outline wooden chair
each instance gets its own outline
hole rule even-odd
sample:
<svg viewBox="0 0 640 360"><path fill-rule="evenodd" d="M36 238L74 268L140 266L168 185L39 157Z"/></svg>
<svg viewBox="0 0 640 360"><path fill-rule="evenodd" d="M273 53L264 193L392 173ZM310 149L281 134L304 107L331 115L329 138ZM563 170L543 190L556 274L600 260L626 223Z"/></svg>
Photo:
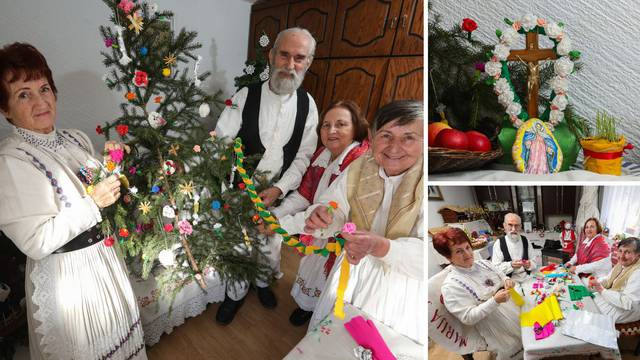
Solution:
<svg viewBox="0 0 640 360"><path fill-rule="evenodd" d="M636 321L636 322L616 324L615 327L620 333L621 337L640 337L640 329L640 321ZM634 353L635 357L640 355L640 338L639 339L636 345Z"/></svg>

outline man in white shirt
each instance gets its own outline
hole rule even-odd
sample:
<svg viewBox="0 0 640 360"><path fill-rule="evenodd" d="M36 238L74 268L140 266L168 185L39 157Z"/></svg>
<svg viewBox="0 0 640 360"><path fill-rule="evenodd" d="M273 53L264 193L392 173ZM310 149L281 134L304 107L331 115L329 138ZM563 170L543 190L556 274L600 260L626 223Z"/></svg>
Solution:
<svg viewBox="0 0 640 360"><path fill-rule="evenodd" d="M589 286L598 293L594 300L602 313L613 317L616 323L627 323L640 320L640 260L640 239L632 237L620 241L618 248L618 262L607 276L599 279L589 278Z"/></svg>
<svg viewBox="0 0 640 360"><path fill-rule="evenodd" d="M273 185L259 194L266 206L274 204L275 200L283 197L290 191L297 189L317 144L316 126L318 121L317 107L312 97L300 88L305 74L312 62L316 43L313 37L307 30L299 28L290 28L279 33L269 54L270 68L270 80L261 84L251 85L238 91L232 98L233 106L227 107L220 116L216 128L217 136L230 138L241 137L245 150L245 155L261 154L262 157L257 166L256 171L268 172L266 176L277 181ZM245 282L227 285L226 296L216 315L216 321L221 324L229 324L242 304L249 288L249 278ZM266 255L268 264L275 273L279 272L281 244L277 237L271 236L264 239L263 251ZM256 279L258 297L263 305L268 308L274 308L278 302L268 286L268 279Z"/></svg>
<svg viewBox="0 0 640 360"><path fill-rule="evenodd" d="M531 242L524 236L519 234L521 227L521 218L516 213L510 213L505 215L503 226L505 231L505 235L497 240L493 247L492 262L497 268L517 282L521 282L525 280L532 269L536 267L535 262L529 258L533 258L533 248Z"/></svg>

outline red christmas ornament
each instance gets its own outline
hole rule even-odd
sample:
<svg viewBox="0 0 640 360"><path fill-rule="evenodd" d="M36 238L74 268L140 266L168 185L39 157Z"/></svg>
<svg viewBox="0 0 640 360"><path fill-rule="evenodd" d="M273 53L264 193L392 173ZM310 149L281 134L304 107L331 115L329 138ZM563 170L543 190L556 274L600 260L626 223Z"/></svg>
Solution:
<svg viewBox="0 0 640 360"><path fill-rule="evenodd" d="M238 186L239 189L244 190L246 187L247 186L243 183L239 183Z"/></svg>
<svg viewBox="0 0 640 360"><path fill-rule="evenodd" d="M164 225L164 229L166 232L170 232L174 230L173 224L169 223Z"/></svg>
<svg viewBox="0 0 640 360"><path fill-rule="evenodd" d="M112 236L108 236L104 241L104 245L108 247L111 247L114 243L115 241L113 237Z"/></svg>
<svg viewBox="0 0 640 360"><path fill-rule="evenodd" d="M122 124L116 126L116 130L120 136L125 136L128 132L128 125L124 125Z"/></svg>
<svg viewBox="0 0 640 360"><path fill-rule="evenodd" d="M104 133L103 129L102 129L101 125L97 125L95 130L98 135L100 135Z"/></svg>
<svg viewBox="0 0 640 360"><path fill-rule="evenodd" d="M120 228L119 231L119 236L122 237L127 237L129 236L129 232L128 229L124 228Z"/></svg>

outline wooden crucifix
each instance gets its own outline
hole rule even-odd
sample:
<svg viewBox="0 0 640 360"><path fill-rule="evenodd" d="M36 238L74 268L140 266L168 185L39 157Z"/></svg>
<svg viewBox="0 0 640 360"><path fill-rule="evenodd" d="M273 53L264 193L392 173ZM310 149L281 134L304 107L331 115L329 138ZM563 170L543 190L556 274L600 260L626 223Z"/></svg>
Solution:
<svg viewBox="0 0 640 360"><path fill-rule="evenodd" d="M538 33L534 32L526 32L526 45L524 50L512 50L506 61L519 61L524 62L528 65L527 109L530 118L537 118L538 114L538 102L539 80L539 61L544 60L549 60L558 59L553 49L540 49L538 42Z"/></svg>

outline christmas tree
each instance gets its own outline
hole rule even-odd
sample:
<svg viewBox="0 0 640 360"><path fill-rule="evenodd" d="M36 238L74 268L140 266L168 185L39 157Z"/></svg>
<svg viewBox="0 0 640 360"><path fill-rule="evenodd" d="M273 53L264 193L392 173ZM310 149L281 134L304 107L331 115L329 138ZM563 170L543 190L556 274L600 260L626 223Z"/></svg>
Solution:
<svg viewBox="0 0 640 360"><path fill-rule="evenodd" d="M267 81L269 78L269 67L266 55L265 55L267 46L270 44L270 40L264 31L256 46L255 51L256 55L255 59L250 59L245 62L245 67L243 70L243 75L234 78L234 82L237 90L252 84Z"/></svg>
<svg viewBox="0 0 640 360"><path fill-rule="evenodd" d="M198 33L182 29L175 34L171 24L172 12L158 11L157 6L125 1L103 0L111 12L110 20L113 26L100 26L100 32L109 50L103 52L104 64L109 70L104 79L110 89L122 94L121 117L97 127L96 132L124 144L128 152L109 151L105 175L118 172L125 187L121 200L103 212L103 232L108 235L107 244L117 241L129 264L130 270L146 279L158 267L158 260L167 270L154 272L162 289L176 294L185 284L195 280L205 289L202 272L214 269L223 280L232 282L244 279L268 278L270 271L249 255L265 256L256 251L257 231L252 220L253 206L235 173L233 145L226 139L219 139L203 125L203 118L209 114L210 106L224 106L218 94L211 96L198 87L210 73L197 73L201 57L195 53L202 46L195 41ZM105 169L100 169L95 176L87 181L90 187ZM227 100L226 106L235 106Z"/></svg>

